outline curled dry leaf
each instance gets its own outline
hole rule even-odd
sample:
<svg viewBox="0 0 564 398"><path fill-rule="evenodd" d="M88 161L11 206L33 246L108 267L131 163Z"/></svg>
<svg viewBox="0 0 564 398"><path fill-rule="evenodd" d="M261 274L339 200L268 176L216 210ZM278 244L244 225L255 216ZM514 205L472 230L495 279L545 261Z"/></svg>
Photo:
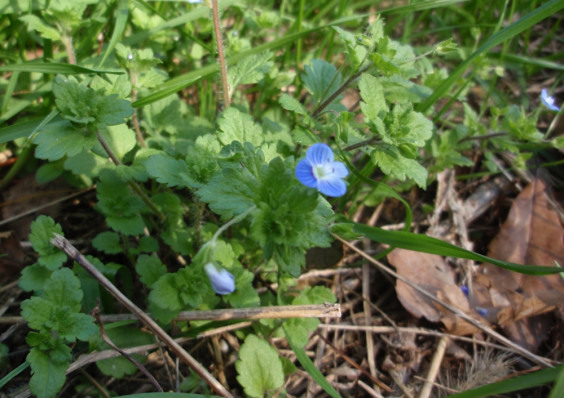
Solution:
<svg viewBox="0 0 564 398"><path fill-rule="evenodd" d="M491 320L504 327L507 334L516 342L531 350L535 350L546 336L551 323L547 318L540 315L553 310L564 303L564 281L559 274L544 276L533 276L516 273L488 264L483 264L475 277L471 294L472 304L487 308ZM516 263L546 265L564 264L564 229L557 214L549 204L545 183L537 178L515 199L508 216L498 234L490 244L488 256Z"/></svg>
<svg viewBox="0 0 564 398"><path fill-rule="evenodd" d="M441 300L459 309L469 315L486 323L471 307L467 298L455 282L455 275L451 268L441 256L402 249L396 249L388 254L388 260L396 269L400 275ZM435 302L399 279L396 284L396 290L398 298L406 310L419 319L423 317L432 322L442 322L450 333L462 335L471 334L479 331L476 327L459 318Z"/></svg>

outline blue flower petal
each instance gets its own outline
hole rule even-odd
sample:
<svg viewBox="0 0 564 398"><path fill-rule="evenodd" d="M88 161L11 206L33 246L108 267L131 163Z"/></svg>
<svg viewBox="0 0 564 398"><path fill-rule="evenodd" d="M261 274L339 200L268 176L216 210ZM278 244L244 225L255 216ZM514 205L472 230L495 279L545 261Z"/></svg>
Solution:
<svg viewBox="0 0 564 398"><path fill-rule="evenodd" d="M232 293L235 291L235 278L231 273L224 269L218 269L213 263L209 263L204 266L205 271L209 278L213 289L217 294L224 295Z"/></svg>
<svg viewBox="0 0 564 398"><path fill-rule="evenodd" d="M309 147L306 153L306 157L313 166L328 163L334 162L334 156L333 152L329 146L325 144L320 143L316 143Z"/></svg>
<svg viewBox="0 0 564 398"><path fill-rule="evenodd" d="M317 181L313 174L313 170L311 165L308 159L302 159L297 165L295 170L295 174L298 180L304 185L311 188L317 188Z"/></svg>
<svg viewBox="0 0 564 398"><path fill-rule="evenodd" d="M345 178L349 173L344 163L340 162L334 162L332 166L333 166L335 175L336 176L339 178Z"/></svg>
<svg viewBox="0 0 564 398"><path fill-rule="evenodd" d="M318 182L318 190L322 193L328 196L333 197L338 197L343 196L346 192L346 184L342 179L338 178L326 178Z"/></svg>
<svg viewBox="0 0 564 398"><path fill-rule="evenodd" d="M548 93L547 89L542 89L541 94L541 100L545 106L554 111L559 111L560 109L559 107L555 105L555 101L554 97L548 95Z"/></svg>

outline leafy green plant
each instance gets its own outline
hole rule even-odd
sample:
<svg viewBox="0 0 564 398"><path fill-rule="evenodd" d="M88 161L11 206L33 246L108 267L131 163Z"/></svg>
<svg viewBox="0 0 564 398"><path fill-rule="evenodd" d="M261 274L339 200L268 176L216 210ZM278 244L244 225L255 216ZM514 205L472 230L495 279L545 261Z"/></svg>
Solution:
<svg viewBox="0 0 564 398"><path fill-rule="evenodd" d="M96 187L95 209L106 221L91 242L100 259L87 257L105 276L132 292L131 284L140 287L134 296L157 321L169 326L181 311L291 304L295 305L333 303L336 297L324 286L300 288L296 280L306 268L306 251L316 247L330 247L334 234L349 238L363 237L395 247L488 262L519 272L539 274L557 272L556 268L520 265L492 259L407 230L414 212L402 195L408 189L427 189L439 172L452 167L474 167L473 154L479 153L484 160L471 171L476 174L500 172L494 156L501 151L514 155L514 167L523 168L536 151L559 146L536 129L539 112L495 97L494 105L477 108L464 99L470 86L483 84L492 71L502 73L504 65L491 65L490 50L502 43L504 60L515 37L564 7L561 1L551 0L535 8L517 6L491 18L495 26L469 21L472 30L458 41L449 35L432 46L409 43L416 35L408 22L399 36L396 24L420 11L422 21L432 10L443 31L475 13L456 6L457 0L420 2L385 10L360 30L357 23L365 11L365 2L331 2L319 8L285 1L277 11L259 1L251 7L236 1L221 1L223 10L235 21L233 28L222 33L205 5L180 2L64 0L47 2L10 2L0 20L9 29L5 32L7 61L0 69L13 74L0 82L7 90L2 105L2 121L13 119L14 125L0 129L0 145L11 148L20 156L0 187L29 166L42 184L61 177L78 187ZM102 310L111 309L114 303L81 267L63 268L67 256L49 243L54 234L64 234L60 225L42 215L32 225L30 240L39 259L23 270L19 286L34 295L22 303L22 314L32 330L28 336L31 392L42 397L53 397L64 384L66 372L75 347L106 348L88 312L100 297ZM285 336L301 364L331 397L340 396L303 351L309 335L319 325L318 319L293 319L282 322L264 322L257 330L239 335L244 339L236 364L237 380L248 396L259 397L283 392L284 379L290 368L267 339L275 332ZM399 199L405 207L405 231L388 231L348 220L361 206L379 204L383 197ZM136 371L135 366L114 359L99 363L100 371L118 378ZM123 343L130 335L141 344L148 336L116 324L107 328L111 338ZM43 59L28 61L23 51L41 46ZM512 25L502 28L506 12L519 17ZM323 45L308 47L305 38L316 38ZM214 47L227 53L216 63ZM19 44L10 37L19 29L23 33ZM14 100L16 92L33 93ZM277 283L276 294L264 290ZM346 108L344 97L356 99ZM451 59L462 60L450 68Z"/></svg>

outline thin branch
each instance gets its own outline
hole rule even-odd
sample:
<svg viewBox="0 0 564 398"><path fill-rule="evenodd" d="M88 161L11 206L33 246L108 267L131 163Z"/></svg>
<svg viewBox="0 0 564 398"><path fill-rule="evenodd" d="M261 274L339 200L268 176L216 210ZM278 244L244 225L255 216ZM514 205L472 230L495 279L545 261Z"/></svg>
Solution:
<svg viewBox="0 0 564 398"><path fill-rule="evenodd" d="M51 239L51 243L58 248L63 251L81 266L97 280L103 288L109 292L117 300L131 312L162 341L178 356L201 377L202 377L215 392L225 397L233 398L233 395L220 383L198 362L175 341L152 319L138 307L118 289L93 265L67 240L60 235L54 233L54 238Z"/></svg>

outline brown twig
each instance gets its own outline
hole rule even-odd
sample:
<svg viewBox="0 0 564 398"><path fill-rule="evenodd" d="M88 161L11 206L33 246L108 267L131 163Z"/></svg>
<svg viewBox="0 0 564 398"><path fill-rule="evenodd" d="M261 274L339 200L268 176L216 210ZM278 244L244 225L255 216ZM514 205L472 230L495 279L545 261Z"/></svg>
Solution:
<svg viewBox="0 0 564 398"><path fill-rule="evenodd" d="M104 323L101 318L99 312L99 303L91 312L91 314L96 320L100 327L100 334L103 340L113 349L118 352L128 360L134 364L151 382L157 391L164 392L164 391L158 382L154 377L145 367L145 366L138 361L133 357L114 344L107 334L105 330Z"/></svg>
<svg viewBox="0 0 564 398"><path fill-rule="evenodd" d="M419 398L427 398L430 396L435 380L437 376L440 365L444 356L449 339L447 336L443 336L439 341L429 369L425 383L419 395Z"/></svg>
<svg viewBox="0 0 564 398"><path fill-rule="evenodd" d="M152 319L129 299L118 289L67 240L60 235L54 233L54 238L50 239L52 244L62 250L94 277L100 284L107 291L131 312L178 356L201 377L205 380L210 387L217 393L225 397L233 398L233 395L220 383L198 362L174 340Z"/></svg>

